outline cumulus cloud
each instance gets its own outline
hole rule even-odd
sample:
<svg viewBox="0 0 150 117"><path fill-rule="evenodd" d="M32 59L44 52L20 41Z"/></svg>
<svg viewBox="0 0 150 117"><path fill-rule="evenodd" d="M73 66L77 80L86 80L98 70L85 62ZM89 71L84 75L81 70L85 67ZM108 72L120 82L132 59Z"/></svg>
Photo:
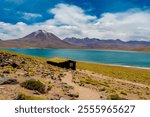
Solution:
<svg viewBox="0 0 150 117"><path fill-rule="evenodd" d="M54 14L54 19L53 21L57 24L69 25L73 25L78 26L78 25L88 23L96 19L96 17L94 16L86 15L82 9L76 6L73 6L72 4L72 6L64 4L59 4L57 5L56 6L56 7L50 10L49 11L49 12Z"/></svg>
<svg viewBox="0 0 150 117"><path fill-rule="evenodd" d="M86 14L84 10L79 7L73 5L63 4L58 4L54 8L49 10L48 12L53 14L54 16L53 18L48 20L44 22L32 24L33 25L28 25L22 22L18 22L18 23L13 25L8 23L0 22L0 38L7 39L11 39L21 37L39 29L43 29L53 33L57 35L61 38L70 37L76 37L81 38L88 37L93 38L110 39L121 39L125 41L132 40L143 40L150 41L149 35L150 33L150 12L148 11L143 11L139 9L131 9L125 12L113 13L104 13L99 17L94 16ZM27 14L27 16L36 17L36 15Z"/></svg>
<svg viewBox="0 0 150 117"><path fill-rule="evenodd" d="M96 25L97 27L98 25L100 31L101 29L103 33L103 37L108 38L118 38L126 40L150 40L149 36L150 30L150 12L146 11L142 11L137 9L133 9L128 11L127 11L123 13L104 13L100 19L98 21Z"/></svg>

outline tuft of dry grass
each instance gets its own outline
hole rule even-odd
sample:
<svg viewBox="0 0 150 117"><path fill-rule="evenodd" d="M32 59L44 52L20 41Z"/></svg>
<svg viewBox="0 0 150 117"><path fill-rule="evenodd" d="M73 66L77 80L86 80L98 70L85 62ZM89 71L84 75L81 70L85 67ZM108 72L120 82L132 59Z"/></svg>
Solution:
<svg viewBox="0 0 150 117"><path fill-rule="evenodd" d="M149 69L145 69L131 68L123 67L119 66L115 66L100 64L91 63L81 62L77 62L77 68L83 70L87 70L97 73L107 76L115 78L123 79L135 82L139 82L145 84L150 85L150 71Z"/></svg>

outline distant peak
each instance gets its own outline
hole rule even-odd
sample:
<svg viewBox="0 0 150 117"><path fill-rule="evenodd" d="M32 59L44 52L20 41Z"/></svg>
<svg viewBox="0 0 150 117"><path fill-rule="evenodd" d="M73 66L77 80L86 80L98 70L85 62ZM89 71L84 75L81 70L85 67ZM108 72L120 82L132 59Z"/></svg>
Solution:
<svg viewBox="0 0 150 117"><path fill-rule="evenodd" d="M38 30L34 32L33 31L34 37L36 37L40 35L45 35L45 36L49 34L51 34L44 30Z"/></svg>
<svg viewBox="0 0 150 117"><path fill-rule="evenodd" d="M30 39L35 40L35 39L38 40L52 40L50 41L55 40L61 40L59 38L52 33L50 33L44 30L38 30L34 32L33 32L22 38L22 39L26 40L24 39L28 40L32 40Z"/></svg>
<svg viewBox="0 0 150 117"><path fill-rule="evenodd" d="M49 33L47 31L43 30L40 30L36 31L36 33Z"/></svg>

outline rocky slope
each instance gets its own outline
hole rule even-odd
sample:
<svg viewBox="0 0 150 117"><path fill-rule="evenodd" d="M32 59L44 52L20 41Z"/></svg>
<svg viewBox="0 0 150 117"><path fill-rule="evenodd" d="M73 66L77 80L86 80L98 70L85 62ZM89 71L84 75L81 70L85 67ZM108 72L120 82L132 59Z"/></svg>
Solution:
<svg viewBox="0 0 150 117"><path fill-rule="evenodd" d="M88 100L111 99L119 100L124 99L150 99L150 89L149 85L143 84L139 82L135 82L122 79L113 78L92 72L87 70L77 69L76 71L68 70L60 68L47 64L47 59L43 58L33 57L0 50L0 99L3 100L3 99L10 100L16 99L21 100L68 100L77 99Z"/></svg>
<svg viewBox="0 0 150 117"><path fill-rule="evenodd" d="M74 91L74 88L65 83L64 84L61 80L66 75L64 74L66 70L62 69L49 65L44 61L43 60L32 57L25 56L21 55L12 54L5 52L0 52L0 99L11 99L9 100L16 99L52 99L50 100L57 99L75 99L78 97L78 93Z"/></svg>

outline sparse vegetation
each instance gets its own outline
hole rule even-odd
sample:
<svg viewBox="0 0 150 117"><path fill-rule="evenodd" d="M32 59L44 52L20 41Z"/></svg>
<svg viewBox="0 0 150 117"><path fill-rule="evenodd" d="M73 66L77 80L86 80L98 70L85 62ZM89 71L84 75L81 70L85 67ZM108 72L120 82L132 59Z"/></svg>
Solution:
<svg viewBox="0 0 150 117"><path fill-rule="evenodd" d="M103 75L112 77L122 79L130 80L130 81L143 83L149 85L150 85L150 70L144 69L133 68L129 68L117 66L113 66L101 64L89 63L81 62L77 62L77 68L83 70L87 70L92 71L96 73L102 74Z"/></svg>
<svg viewBox="0 0 150 117"><path fill-rule="evenodd" d="M10 70L6 70L2 72L5 74L10 74Z"/></svg>
<svg viewBox="0 0 150 117"><path fill-rule="evenodd" d="M42 96L32 96L28 95L25 93L19 93L17 97L16 96L16 100L44 100L46 99Z"/></svg>
<svg viewBox="0 0 150 117"><path fill-rule="evenodd" d="M109 99L114 100L122 100L122 98L117 94L113 94L115 95L111 95L107 98Z"/></svg>
<svg viewBox="0 0 150 117"><path fill-rule="evenodd" d="M83 77L79 79L81 80L80 81L81 85L85 84L89 84L97 86L102 86L109 87L109 85L105 83L103 83L97 80L95 80L89 77Z"/></svg>
<svg viewBox="0 0 150 117"><path fill-rule="evenodd" d="M129 68L99 64L89 63L77 62L77 70L75 71L63 69L53 66L47 64L46 61L49 60L45 58L35 57L29 56L6 51L0 50L0 56L4 62L0 62L0 77L5 78L14 78L22 84L13 86L9 85L3 85L2 90L0 90L0 99L14 99L15 96L17 100L18 99L29 100L52 99L63 99L63 95L66 99L66 94L69 93L68 96L72 93L75 87L64 83L63 81L69 76L72 79L71 84L72 82L77 86L82 86L83 89L89 89L94 91L100 94L99 99L109 99L113 100L128 99L150 99L150 89L148 85L150 84L150 70L133 68ZM9 60L18 65L18 67L14 68L8 63L7 65L7 60L3 59L3 55L9 57ZM143 85L141 86L135 85L135 81L137 85L138 84ZM71 88L72 92L68 92ZM18 90L21 92L18 95ZM132 83L128 83L130 80ZM64 91L64 87L68 87L65 89ZM71 99L69 96L67 99ZM146 87L141 87L144 85Z"/></svg>
<svg viewBox="0 0 150 117"><path fill-rule="evenodd" d="M120 94L124 95L128 95L127 94L125 91L121 91Z"/></svg>
<svg viewBox="0 0 150 117"><path fill-rule="evenodd" d="M46 91L46 87L42 82L38 80L39 81L33 80L28 80L20 84L22 87L32 90L36 90L41 93L45 93Z"/></svg>

